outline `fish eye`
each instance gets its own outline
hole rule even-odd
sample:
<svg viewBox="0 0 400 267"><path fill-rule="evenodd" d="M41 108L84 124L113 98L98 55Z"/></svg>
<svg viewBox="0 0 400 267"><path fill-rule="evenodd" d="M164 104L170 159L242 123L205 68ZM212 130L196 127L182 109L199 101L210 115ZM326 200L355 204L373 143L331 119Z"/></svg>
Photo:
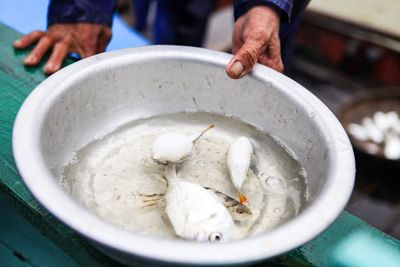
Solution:
<svg viewBox="0 0 400 267"><path fill-rule="evenodd" d="M236 210L238 214L243 214L246 212L241 208L239 208Z"/></svg>
<svg viewBox="0 0 400 267"><path fill-rule="evenodd" d="M222 234L217 232L214 232L210 234L209 237L209 241L214 242L221 242L223 238L223 235Z"/></svg>

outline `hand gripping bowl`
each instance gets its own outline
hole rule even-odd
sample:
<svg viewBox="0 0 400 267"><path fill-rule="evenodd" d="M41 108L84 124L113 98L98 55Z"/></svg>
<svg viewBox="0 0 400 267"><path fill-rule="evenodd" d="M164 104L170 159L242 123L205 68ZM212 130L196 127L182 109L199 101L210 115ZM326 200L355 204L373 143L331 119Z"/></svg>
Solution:
<svg viewBox="0 0 400 267"><path fill-rule="evenodd" d="M332 113L314 96L300 85L281 74L258 64L250 75L239 80L231 80L225 73L225 67L231 56L227 54L203 49L173 46L149 46L116 51L97 55L68 66L42 82L29 96L18 113L13 132L13 152L18 169L25 183L37 200L57 218L89 240L103 252L122 262L130 264L141 262L199 265L246 264L278 255L291 250L314 238L330 225L342 211L352 191L354 180L354 159L351 146L345 131ZM119 228L101 219L77 203L60 187L58 182L63 168L73 153L92 141L133 120L154 115L177 113L186 110L199 110L231 115L257 126L278 137L292 149L307 172L310 200L304 211L286 223L261 235L237 241L217 244L208 244L148 237Z"/></svg>

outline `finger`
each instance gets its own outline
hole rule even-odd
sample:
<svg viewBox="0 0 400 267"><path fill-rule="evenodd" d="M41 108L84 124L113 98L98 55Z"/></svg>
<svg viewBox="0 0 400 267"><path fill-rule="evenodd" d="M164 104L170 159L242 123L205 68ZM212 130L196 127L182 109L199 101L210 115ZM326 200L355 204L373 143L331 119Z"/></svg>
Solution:
<svg viewBox="0 0 400 267"><path fill-rule="evenodd" d="M264 52L263 43L258 41L253 40L249 39L251 40L246 41L235 55L227 65L226 72L231 78L236 79L243 77L245 74L249 73L254 65L257 61L260 54Z"/></svg>
<svg viewBox="0 0 400 267"><path fill-rule="evenodd" d="M107 27L103 30L98 42L97 45L96 53L99 53L104 52L108 44L111 39L112 35L112 33L111 29Z"/></svg>
<svg viewBox="0 0 400 267"><path fill-rule="evenodd" d="M53 51L51 55L44 68L44 72L47 74L51 74L59 70L64 59L68 54L69 50L69 43L67 42L59 42L54 46Z"/></svg>
<svg viewBox="0 0 400 267"><path fill-rule="evenodd" d="M95 27L93 30L92 34L90 36L89 34L90 38L86 38L86 39L82 45L82 55L81 53L82 58L85 58L96 54L97 48L97 44L100 37L101 32L98 27Z"/></svg>
<svg viewBox="0 0 400 267"><path fill-rule="evenodd" d="M91 47L92 48L87 48L84 50L83 51L81 54L82 58L86 58L92 56L96 54L96 52L95 48Z"/></svg>
<svg viewBox="0 0 400 267"><path fill-rule="evenodd" d="M78 27L76 31L72 32L71 39L71 47L72 51L77 52L81 58L85 58L94 55L96 51L98 39L101 33L99 25L83 24L77 24Z"/></svg>
<svg viewBox="0 0 400 267"><path fill-rule="evenodd" d="M53 40L50 38L46 36L45 36L43 37L42 37L36 46L29 55L25 58L24 63L25 65L29 66L33 66L38 64L42 58L43 56L52 45L53 44Z"/></svg>
<svg viewBox="0 0 400 267"><path fill-rule="evenodd" d="M234 54L238 53L237 52L242 46L244 42L242 37L243 27L243 17L240 17L236 22L234 26L232 37L232 53Z"/></svg>
<svg viewBox="0 0 400 267"><path fill-rule="evenodd" d="M14 43L14 47L18 49L22 49L27 47L38 40L43 36L45 35L45 33L40 31L34 31L30 33L21 37L21 38L16 40Z"/></svg>
<svg viewBox="0 0 400 267"><path fill-rule="evenodd" d="M281 56L281 49L279 37L275 36L273 36L270 43L267 48L264 54L260 55L259 59L259 63L265 65L274 69L277 71L282 72L284 71L284 67Z"/></svg>

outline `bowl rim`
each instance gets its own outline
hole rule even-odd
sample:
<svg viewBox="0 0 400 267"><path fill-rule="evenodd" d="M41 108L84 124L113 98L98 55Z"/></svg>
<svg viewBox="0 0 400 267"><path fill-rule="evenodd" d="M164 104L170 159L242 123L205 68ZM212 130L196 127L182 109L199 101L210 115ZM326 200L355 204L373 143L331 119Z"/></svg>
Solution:
<svg viewBox="0 0 400 267"><path fill-rule="evenodd" d="M14 158L21 177L31 193L45 208L64 223L82 235L96 243L115 250L142 258L165 262L201 265L232 264L247 263L257 261L285 253L311 240L323 231L337 218L344 208L352 192L355 174L354 157L349 139L340 123L328 108L310 92L294 81L267 67L257 64L249 76L258 80L272 82L287 95L303 105L328 141L329 148L327 152L331 159L327 179L317 199L300 214L288 222L262 235L232 242L213 244L196 243L179 240L169 240L153 237L146 237L137 233L129 232L103 220L74 201L58 184L55 178L46 165L39 146L41 127L47 110L54 99L68 88L68 84L77 78L113 62L128 62L140 59L156 59L162 57L193 60L210 63L223 67L228 63L232 55L200 48L159 45L125 49L99 54L67 66L49 77L36 87L24 102L17 115L14 125L12 142Z"/></svg>

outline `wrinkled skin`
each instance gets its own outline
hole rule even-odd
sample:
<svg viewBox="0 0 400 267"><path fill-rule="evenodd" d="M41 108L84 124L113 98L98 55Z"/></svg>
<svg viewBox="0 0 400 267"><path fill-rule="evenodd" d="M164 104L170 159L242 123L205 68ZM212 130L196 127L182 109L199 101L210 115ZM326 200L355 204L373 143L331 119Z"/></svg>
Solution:
<svg viewBox="0 0 400 267"><path fill-rule="evenodd" d="M229 77L236 79L240 78L250 72L255 63L259 62L278 71L283 72L283 65L280 51L279 28L280 21L279 15L274 9L263 6L257 6L252 8L245 14L240 17L235 23L232 38L232 48L234 56L227 66L226 71ZM111 38L111 29L107 26L85 23L72 23L70 24L55 24L49 27L45 32L39 31L35 31L15 41L14 46L17 49L23 49L36 42L36 46L24 61L25 66L34 66L38 64L46 52L52 48L52 53L44 68L44 73L51 74L60 69L63 59L71 52L76 52L83 58L99 53L104 51Z"/></svg>
<svg viewBox="0 0 400 267"><path fill-rule="evenodd" d="M228 64L226 70L227 73L231 78L236 79L240 78L250 72L254 64L258 62L262 64L270 67L280 72L284 69L281 57L279 31L280 20L279 15L274 9L263 6L258 6L252 8L245 14L240 17L236 22L234 26L232 40L232 49L234 56Z"/></svg>
<svg viewBox="0 0 400 267"><path fill-rule="evenodd" d="M50 26L45 32L39 31L34 31L22 37L14 42L14 47L17 49L23 49L32 44L36 43L34 48L24 61L24 65L29 66L34 66L40 63L41 60L47 51L52 49L51 55L44 67L44 72L47 74L51 74L59 70L64 59L70 52L74 52L78 54L83 58L99 53L104 51L111 38L111 29L106 26L96 24L84 23L73 23L69 24L55 24Z"/></svg>

